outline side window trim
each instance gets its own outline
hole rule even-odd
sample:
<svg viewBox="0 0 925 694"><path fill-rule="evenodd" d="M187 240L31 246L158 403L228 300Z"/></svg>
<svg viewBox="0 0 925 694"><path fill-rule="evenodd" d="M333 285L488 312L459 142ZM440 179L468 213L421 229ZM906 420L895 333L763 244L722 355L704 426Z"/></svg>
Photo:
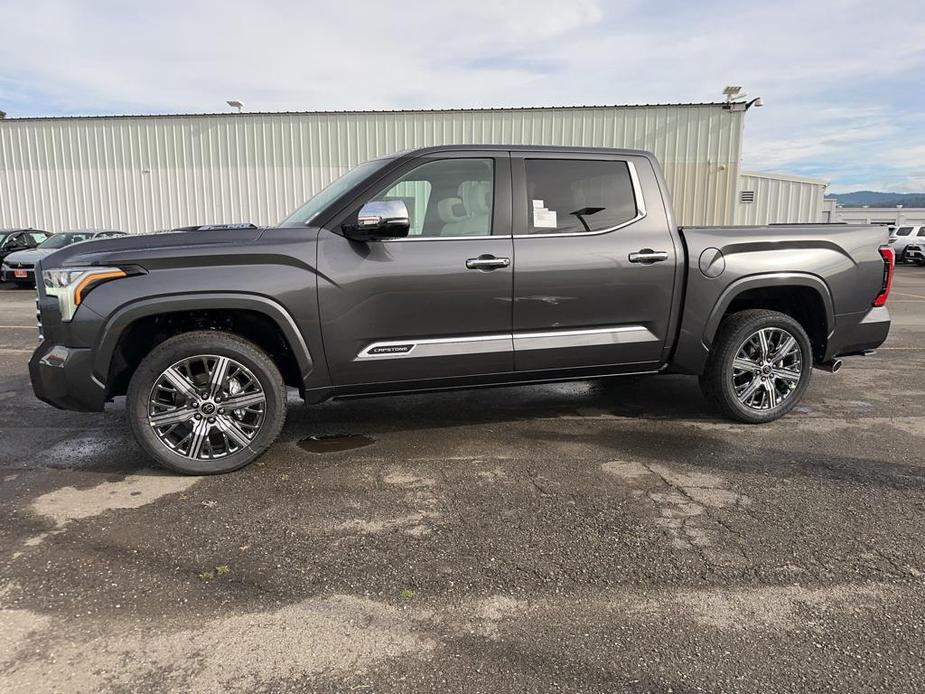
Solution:
<svg viewBox="0 0 925 694"><path fill-rule="evenodd" d="M617 225L603 229L590 232L580 232L528 233L514 233L513 238L579 238L604 234L612 232L636 223L647 216L647 209L639 176L634 162L628 159L597 159L597 161L618 161L627 165L636 204L636 216ZM523 176L523 165L530 156L520 156L519 161L519 167ZM519 193L515 193L518 197L527 191L523 187ZM526 203L526 198L520 202Z"/></svg>

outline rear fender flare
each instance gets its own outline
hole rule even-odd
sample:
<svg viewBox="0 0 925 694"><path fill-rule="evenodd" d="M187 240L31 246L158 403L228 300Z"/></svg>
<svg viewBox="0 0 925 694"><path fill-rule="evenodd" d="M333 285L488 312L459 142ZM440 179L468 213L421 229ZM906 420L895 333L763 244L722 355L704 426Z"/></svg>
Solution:
<svg viewBox="0 0 925 694"><path fill-rule="evenodd" d="M770 273L743 277L730 284L720 295L704 327L703 345L709 349L720 323L728 308L736 297L749 290L760 288L782 286L795 286L808 287L815 290L822 300L826 315L826 335L830 338L835 328L835 312L831 293L826 283L818 276L808 273Z"/></svg>

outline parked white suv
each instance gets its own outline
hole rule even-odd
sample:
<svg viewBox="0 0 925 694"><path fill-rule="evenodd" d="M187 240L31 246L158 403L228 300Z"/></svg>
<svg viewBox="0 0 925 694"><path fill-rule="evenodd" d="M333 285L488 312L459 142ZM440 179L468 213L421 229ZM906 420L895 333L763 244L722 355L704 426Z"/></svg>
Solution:
<svg viewBox="0 0 925 694"><path fill-rule="evenodd" d="M925 226L903 226L890 231L889 242L895 251L896 262L908 262L910 259L906 257L906 247L911 243L925 245Z"/></svg>

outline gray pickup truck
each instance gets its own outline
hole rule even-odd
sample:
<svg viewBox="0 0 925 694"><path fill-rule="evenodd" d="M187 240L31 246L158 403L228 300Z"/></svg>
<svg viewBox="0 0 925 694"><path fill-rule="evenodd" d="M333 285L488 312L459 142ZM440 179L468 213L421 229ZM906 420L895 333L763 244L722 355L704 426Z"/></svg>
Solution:
<svg viewBox="0 0 925 694"><path fill-rule="evenodd" d="M669 372L698 375L706 398L724 415L749 424L771 421L790 411L806 392L813 365L836 371L840 356L866 353L884 342L891 324L886 306L895 261L885 231L865 226L824 225L679 229L658 163L650 153L627 150L505 146L442 146L406 152L360 164L307 202L277 228L216 230L124 237L75 245L43 259L37 298L42 339L29 364L36 396L59 408L98 412L116 396L125 395L129 423L143 451L168 468L191 475L225 472L247 465L271 445L283 426L289 386L309 404L336 397Z"/></svg>

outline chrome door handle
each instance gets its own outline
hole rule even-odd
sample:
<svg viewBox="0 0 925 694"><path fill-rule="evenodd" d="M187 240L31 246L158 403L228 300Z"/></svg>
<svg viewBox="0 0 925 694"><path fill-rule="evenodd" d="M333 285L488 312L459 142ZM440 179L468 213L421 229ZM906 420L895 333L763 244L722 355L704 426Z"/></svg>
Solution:
<svg viewBox="0 0 925 694"><path fill-rule="evenodd" d="M667 260L669 256L669 253L665 251L654 251L651 249L646 248L634 253L630 253L628 257L629 261L633 263L650 264Z"/></svg>
<svg viewBox="0 0 925 694"><path fill-rule="evenodd" d="M482 255L477 258L471 258L466 260L466 266L468 269L483 270L492 270L498 268L510 266L510 259L496 257L492 255Z"/></svg>

